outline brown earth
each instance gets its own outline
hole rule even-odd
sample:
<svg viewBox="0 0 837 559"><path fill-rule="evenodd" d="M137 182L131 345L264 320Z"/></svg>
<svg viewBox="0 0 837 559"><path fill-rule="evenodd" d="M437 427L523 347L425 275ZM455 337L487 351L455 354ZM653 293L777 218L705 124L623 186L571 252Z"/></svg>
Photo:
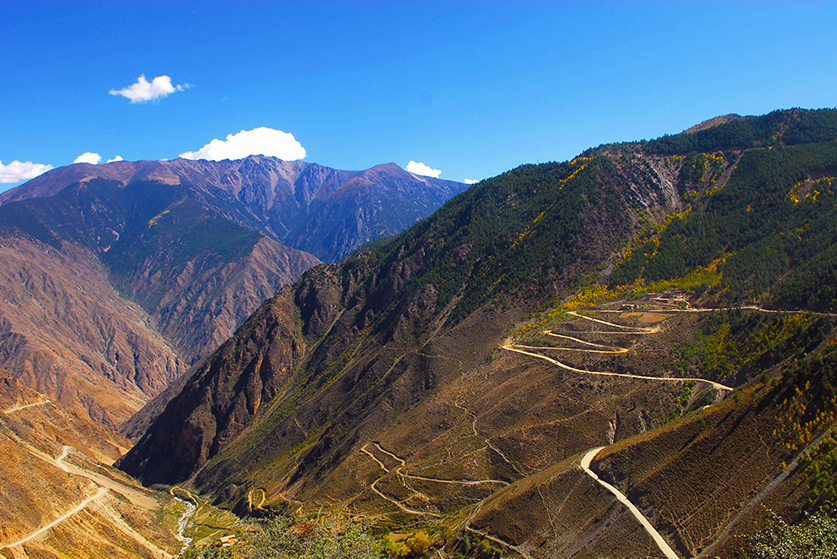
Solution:
<svg viewBox="0 0 837 559"><path fill-rule="evenodd" d="M14 372L17 379L67 408L85 413L93 420L114 427L125 421L148 400L184 372L186 368L177 352L152 326L153 321L140 306L123 298L110 286L106 271L93 255L69 244L59 250L25 237L5 237L0 240L0 258L4 262L0 274L0 283L4 286L0 306L0 366Z"/></svg>
<svg viewBox="0 0 837 559"><path fill-rule="evenodd" d="M0 371L0 454L3 458L0 467L3 491L0 497L0 555L9 558L42 557L62 557L97 558L105 556L124 558L155 558L172 557L180 548L180 542L175 538L173 501L168 495L144 489L129 477L107 465L127 449L128 441L106 428L63 409L61 405L22 385L5 371ZM43 533L42 529L57 520L61 522Z"/></svg>

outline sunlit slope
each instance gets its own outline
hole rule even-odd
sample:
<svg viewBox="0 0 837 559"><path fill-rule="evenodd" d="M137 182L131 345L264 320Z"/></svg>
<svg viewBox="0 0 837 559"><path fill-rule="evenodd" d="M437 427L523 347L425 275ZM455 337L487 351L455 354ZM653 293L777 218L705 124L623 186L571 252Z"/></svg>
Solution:
<svg viewBox="0 0 837 559"><path fill-rule="evenodd" d="M728 123L706 131L649 142L645 149L653 155L680 150L680 155L667 156L669 161L676 161L683 177L682 195L689 211L672 217L664 227L648 227L634 239L624 261L608 279L610 286L634 282L638 278L651 282L682 277L718 261L718 283L704 285L721 301L743 301L769 303L775 308L831 311L837 303L833 274L837 236L837 169L837 144L834 140L834 111L790 111L785 113L772 113L741 131L747 120ZM705 152L681 151L692 147L711 148ZM755 146L745 150L740 149L741 144ZM706 143L716 138L720 145Z"/></svg>
<svg viewBox="0 0 837 559"><path fill-rule="evenodd" d="M147 490L109 464L125 450L128 442L108 429L66 411L45 396L23 386L4 371L0 371L0 444L2 448L2 503L0 507L3 528L0 543L0 554L6 557L64 556L97 558L102 556L161 558L174 556L183 544L176 538L177 506L168 494Z"/></svg>
<svg viewBox="0 0 837 559"><path fill-rule="evenodd" d="M599 147L570 162L524 166L477 185L402 235L376 244L337 265L317 268L267 303L199 369L121 465L147 483L185 483L244 512L257 494L267 507L342 510L378 518L392 526L446 526L459 535L455 548L473 553L469 538L484 538L509 552L532 557L637 556L656 545L611 495L575 465L590 448L607 447L593 462L593 469L649 440L668 441L660 460L679 464L685 478L730 490L702 516L686 519L682 512L700 496L666 481L676 476L653 459L627 469L647 472L647 485L626 483L612 467L599 470L602 477L622 488L677 553L695 554L713 543L730 526L720 507L736 515L780 473L797 449L763 452L785 440L773 428L783 422L795 388L785 369L824 350L834 326L829 305L796 304L777 295L796 278L809 278L828 251L829 225L803 206L827 199L825 190L794 202L800 180L823 180L837 165L835 111L788 111L730 122L667 140L675 149L652 142ZM755 290L761 266L741 267L771 234L789 241L785 270ZM691 436L716 446L726 468L743 468L751 460L755 473L738 481L725 470L709 472L704 447L680 441ZM661 506L660 486L684 496L675 507ZM799 511L805 495L780 500L788 510ZM589 509L568 508L543 496L589 504ZM817 289L826 290L834 272L826 265ZM774 212L790 212L792 228Z"/></svg>

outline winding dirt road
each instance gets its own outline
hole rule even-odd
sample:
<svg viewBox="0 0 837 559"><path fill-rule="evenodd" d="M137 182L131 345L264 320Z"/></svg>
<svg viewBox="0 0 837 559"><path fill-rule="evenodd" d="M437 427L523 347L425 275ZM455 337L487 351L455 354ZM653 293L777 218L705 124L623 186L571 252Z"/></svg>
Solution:
<svg viewBox="0 0 837 559"><path fill-rule="evenodd" d="M543 334L562 339L568 339L572 341L601 349L563 348L557 348L546 346L532 346L515 344L509 339L505 340L500 347L505 350L545 360L563 369L582 374L616 377L665 382L702 382L710 385L717 390L724 391L733 391L731 387L707 379L688 377L658 377L625 373L617 373L609 371L594 371L577 368L550 357L527 350L540 350L571 351L591 353L628 353L630 349L596 343L563 334L559 334L549 331L544 331ZM659 332L661 327L631 327L579 314L569 310L568 315L617 329L613 331L600 331L578 332L599 335L651 335Z"/></svg>
<svg viewBox="0 0 837 559"><path fill-rule="evenodd" d="M534 352L547 350L562 351L573 351L593 353L628 353L630 349L596 343L563 334L559 334L546 330L542 334L562 339L566 339L595 349L569 348L538 346L515 345L509 338L500 347L505 350L544 360L566 370L582 374L618 377L661 382L703 382L720 391L732 391L732 388L711 380L691 377L657 377L607 371L592 371L577 368L550 357ZM622 493L617 488L601 479L590 467L592 461L604 447L597 447L588 451L581 460L580 467L589 476L615 496L618 501L627 507L660 549L667 559L681 559L636 506ZM572 312L567 312L572 316L606 326L615 330L605 331L592 330L584 333L599 335L651 335L659 332L661 327L630 327Z"/></svg>
<svg viewBox="0 0 837 559"><path fill-rule="evenodd" d="M475 480L453 480L427 477L410 474L403 471L406 466L405 460L385 449L379 443L375 442L363 446L360 451L370 457L386 474L393 473L401 480L403 486L424 500L428 499L426 495L417 491L406 483L406 479L451 485L472 486L484 484L496 484L506 486L510 483L500 480L491 479ZM402 512L439 517L440 515L427 511L420 511L406 507L403 503L383 494L375 485L384 478L379 478L370 485L370 489L384 499L398 507ZM400 464L394 470L390 470L381 460L368 450L369 445L374 446L379 452L390 457Z"/></svg>
<svg viewBox="0 0 837 559"><path fill-rule="evenodd" d="M66 520L87 507L87 505L105 495L109 490L101 486L94 495L87 498L78 505L60 517L26 537L18 541L4 546L6 548L13 548L21 545L37 537Z"/></svg>
<svg viewBox="0 0 837 559"><path fill-rule="evenodd" d="M612 353L616 354L621 353L626 353L630 351L630 349L617 346L614 346L596 343L584 340L574 337L556 333L549 331L543 331L544 335L550 336L555 338L571 340L584 345L604 349L603 353ZM571 349L569 348L554 348L557 349Z"/></svg>
<svg viewBox="0 0 837 559"><path fill-rule="evenodd" d="M612 334L621 333L626 334L649 335L657 333L660 331L660 327L630 327L616 324L606 321L579 314L573 311L568 311L567 314L571 316L616 328L620 330L619 332L600 332L596 331L595 333L608 334Z"/></svg>
<svg viewBox="0 0 837 559"><path fill-rule="evenodd" d="M805 310L789 310L767 309L752 305L744 305L746 306L732 307L702 308L696 308L656 309L651 312L656 313L706 313L724 311L745 310L770 314L798 314L807 313L820 316L825 316L837 318L837 314L833 313L811 311ZM621 314L627 312L643 312L641 311L630 311L611 309L599 309L595 312Z"/></svg>
<svg viewBox="0 0 837 559"><path fill-rule="evenodd" d="M543 335L573 342L588 348L533 346L514 344L510 338L501 345L501 349L544 360L563 369L581 374L627 378L647 381L670 382L700 382L708 384L718 391L731 392L733 388L711 380L691 377L660 377L580 369L534 351L581 352L600 354L624 354L630 352L630 348L593 342L563 333L544 331ZM403 486L418 496L426 498L423 494L410 487L406 480L410 479L452 485L474 485L488 483L510 485L502 480L447 480L413 475L403 471L406 465L404 460L376 443L368 443L359 450L370 457L385 474L396 474ZM590 467L592 461L604 447L597 447L587 452L582 459L580 466L585 473L616 497L640 523L667 559L681 559L635 505L615 487L601 479ZM569 311L568 315L608 327L613 330L591 330L587 332L572 332L577 335L587 334L602 335L654 335L662 330L659 326L647 327L626 326ZM380 491L376 486L384 477L380 477L370 484L370 489L379 496L397 507L401 511L409 514L441 517L436 513L409 508L401 501L396 500ZM516 546L470 527L467 520L463 523L465 529L488 539L518 553L527 559L531 559L530 555ZM384 462L385 458L377 456L367 447L371 446L379 453L395 460L399 465L391 470ZM703 311L688 309L693 312Z"/></svg>
<svg viewBox="0 0 837 559"><path fill-rule="evenodd" d="M18 541L0 546L0 548L15 548L32 540L65 521L84 509L93 502L101 498L111 490L122 495L136 505L152 510L160 507L154 499L138 490L124 485L116 481L95 473L87 471L65 461L72 447L63 446L60 455L54 458L19 439L18 442L34 456L51 464L68 474L81 476L93 481L97 488L97 492L93 495L86 498L78 505L63 515ZM125 522L121 515L111 509L105 504L97 510L98 514L109 519L115 527L128 535L156 556L163 558L170 558L171 554L160 548L154 543L150 541Z"/></svg>
<svg viewBox="0 0 837 559"><path fill-rule="evenodd" d="M575 368L550 357L520 349L522 347L529 347L529 349L535 349L530 346L521 346L513 345L508 341L499 347L506 350L545 360L561 368L575 372L590 375L607 376L666 382L701 382L706 383L718 390L727 391L731 391L734 389L724 385L710 380L692 377L659 377L621 373L616 373L608 371L594 371ZM540 347L536 349L545 349Z"/></svg>
<svg viewBox="0 0 837 559"><path fill-rule="evenodd" d="M615 496L619 502L626 506L647 532L658 546L667 559L680 559L680 558L651 524L648 520L634 504L629 501L627 497L612 485L599 478L597 474L590 469L590 465L595 456L606 447L597 447L588 451L582 459L580 464L583 471Z"/></svg>
<svg viewBox="0 0 837 559"><path fill-rule="evenodd" d="M515 347L523 349L544 350L572 352L592 353L603 354L620 354L627 353L627 350L623 351L611 350L603 350L579 348L569 348L545 346L536 346L516 345Z"/></svg>
<svg viewBox="0 0 837 559"><path fill-rule="evenodd" d="M380 477L369 485L371 490L383 499L394 505L403 512L408 514L432 516L438 518L442 516L432 512L413 509L406 506L402 502L392 498L382 492L375 486L384 478ZM361 448L361 452L370 456L385 473L391 473L391 471L376 457L367 449L368 444ZM415 494L422 495L411 488L404 484L406 488L411 490Z"/></svg>
<svg viewBox="0 0 837 559"><path fill-rule="evenodd" d="M48 398L47 400L30 403L28 404L18 405L3 411L4 414L8 414L16 411L32 407L47 404L51 402Z"/></svg>
<svg viewBox="0 0 837 559"><path fill-rule="evenodd" d="M86 478L101 486L111 490L121 495L130 501L134 505L147 510L153 510L159 507L159 503L154 498L138 489L128 486L106 476L89 471L64 461L68 456L69 452L72 448L65 445L62 449L61 455L55 459L54 463L57 467L70 474Z"/></svg>
<svg viewBox="0 0 837 559"><path fill-rule="evenodd" d="M69 467L64 463L64 459L68 457L70 447L66 445L62 447L62 453L55 459L54 464L60 469L69 474Z"/></svg>

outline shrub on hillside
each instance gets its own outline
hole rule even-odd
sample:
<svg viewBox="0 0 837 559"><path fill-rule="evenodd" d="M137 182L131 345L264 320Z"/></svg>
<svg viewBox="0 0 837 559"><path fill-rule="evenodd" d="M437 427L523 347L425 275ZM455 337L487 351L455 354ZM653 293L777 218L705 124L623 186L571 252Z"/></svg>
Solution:
<svg viewBox="0 0 837 559"><path fill-rule="evenodd" d="M287 517L277 517L273 519L258 522L245 531L239 542L231 546L223 548L216 544L189 549L181 556L186 559L379 559L387 556L369 533L364 525L348 520L342 522L330 521L305 521L295 524Z"/></svg>
<svg viewBox="0 0 837 559"><path fill-rule="evenodd" d="M833 518L822 512L818 512L796 525L788 525L781 517L774 515L769 525L753 536L750 543L750 558L755 559L808 559L812 558L825 559L837 559L837 519Z"/></svg>

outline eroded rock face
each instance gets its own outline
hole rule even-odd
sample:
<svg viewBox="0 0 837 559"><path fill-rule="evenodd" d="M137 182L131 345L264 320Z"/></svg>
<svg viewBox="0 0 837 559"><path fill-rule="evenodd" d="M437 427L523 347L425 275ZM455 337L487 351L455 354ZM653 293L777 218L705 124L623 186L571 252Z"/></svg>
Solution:
<svg viewBox="0 0 837 559"><path fill-rule="evenodd" d="M140 306L121 297L108 281L106 270L88 251L67 244L59 250L24 236L0 238L0 283L3 287L3 296L0 300L0 362L21 381L70 409L85 413L93 420L114 427L126 420L152 396L163 389L186 370L185 364L171 344L151 326L152 319Z"/></svg>
<svg viewBox="0 0 837 559"><path fill-rule="evenodd" d="M188 366L213 350L267 298L318 261L313 256L279 245L276 241L237 226L221 227L221 235L232 233L227 239L211 232L180 236L173 242L174 234L150 236L133 234L131 220L125 223L119 242L109 238L105 250L94 245L87 229L80 228L76 237L62 238L63 228L52 226L59 234L53 235L45 211L30 207L26 213L13 204L0 208L0 217L17 224L27 217L26 226L35 234L42 227L46 243L15 227L0 235L0 250L4 255L4 269L0 272L2 336L0 362L24 382L95 420L116 428L184 372ZM205 214L178 213L176 208L144 230L169 227L168 221L185 220L187 230L207 219ZM121 216L100 212L102 226L114 232ZM71 207L66 199L53 201L54 206ZM176 243L192 244L185 250Z"/></svg>
<svg viewBox="0 0 837 559"><path fill-rule="evenodd" d="M269 402L282 390L295 362L304 353L305 343L297 328L290 293L286 290L266 303L221 347L200 367L136 446L137 450L123 458L120 467L139 476L149 484L187 477L195 468L201 466L247 426L263 404ZM169 456L167 460L155 459L161 455Z"/></svg>
<svg viewBox="0 0 837 559"><path fill-rule="evenodd" d="M341 171L303 162L286 162L270 157L253 157L237 161L118 162L97 166L82 164L56 169L0 196L0 240L6 253L0 279L0 363L28 383L99 422L117 427L192 365L216 349L263 302L321 260L299 248L315 251L325 259L338 259L373 238L401 231L466 186L412 175L391 164L364 171ZM310 332L319 331L332 307L311 320Z"/></svg>

